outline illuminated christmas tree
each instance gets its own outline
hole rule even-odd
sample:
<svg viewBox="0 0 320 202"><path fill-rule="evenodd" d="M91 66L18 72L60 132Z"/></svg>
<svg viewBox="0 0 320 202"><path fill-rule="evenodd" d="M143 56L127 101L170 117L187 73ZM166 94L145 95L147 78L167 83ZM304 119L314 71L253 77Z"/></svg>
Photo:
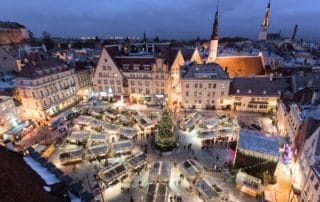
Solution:
<svg viewBox="0 0 320 202"><path fill-rule="evenodd" d="M158 149L163 152L170 151L176 146L176 137L174 133L174 125L171 118L169 111L166 109L165 109L162 114L161 120L158 123L156 127L157 131L155 137L155 144Z"/></svg>

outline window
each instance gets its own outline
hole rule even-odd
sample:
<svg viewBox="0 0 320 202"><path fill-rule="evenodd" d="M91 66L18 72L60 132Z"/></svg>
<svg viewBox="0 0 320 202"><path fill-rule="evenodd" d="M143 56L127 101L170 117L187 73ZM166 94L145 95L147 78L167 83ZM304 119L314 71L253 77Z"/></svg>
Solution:
<svg viewBox="0 0 320 202"><path fill-rule="evenodd" d="M110 84L113 85L115 84L115 81L114 80L110 80Z"/></svg>
<svg viewBox="0 0 320 202"><path fill-rule="evenodd" d="M121 93L121 87L118 87L118 93Z"/></svg>
<svg viewBox="0 0 320 202"><path fill-rule="evenodd" d="M104 58L104 62L107 62L109 60L105 59Z"/></svg>
<svg viewBox="0 0 320 202"><path fill-rule="evenodd" d="M194 85L195 88L198 88L198 84L196 82Z"/></svg>
<svg viewBox="0 0 320 202"><path fill-rule="evenodd" d="M164 82L161 82L160 85L163 86L164 86Z"/></svg>
<svg viewBox="0 0 320 202"><path fill-rule="evenodd" d="M241 106L241 102L236 102L235 101L234 106Z"/></svg>
<svg viewBox="0 0 320 202"><path fill-rule="evenodd" d="M186 84L186 88L189 88L189 84Z"/></svg>
<svg viewBox="0 0 320 202"><path fill-rule="evenodd" d="M104 82L104 84L108 84L108 80L105 79Z"/></svg>
<svg viewBox="0 0 320 202"><path fill-rule="evenodd" d="M131 80L130 83L131 86L134 86L135 84L133 80Z"/></svg>
<svg viewBox="0 0 320 202"><path fill-rule="evenodd" d="M224 92L221 92L221 96L224 96Z"/></svg>
<svg viewBox="0 0 320 202"><path fill-rule="evenodd" d="M209 89L211 89L211 83L209 83L208 86Z"/></svg>
<svg viewBox="0 0 320 202"><path fill-rule="evenodd" d="M189 92L187 90L185 94L188 98L189 95Z"/></svg>
<svg viewBox="0 0 320 202"><path fill-rule="evenodd" d="M215 97L215 92L212 92L212 97Z"/></svg>
<svg viewBox="0 0 320 202"><path fill-rule="evenodd" d="M101 80L99 78L97 82L99 83L97 84L101 84Z"/></svg>
<svg viewBox="0 0 320 202"><path fill-rule="evenodd" d="M131 89L131 93L135 93L135 88L133 86Z"/></svg>
<svg viewBox="0 0 320 202"><path fill-rule="evenodd" d="M212 84L212 88L215 89L216 88L216 84L214 84L216 83Z"/></svg>
<svg viewBox="0 0 320 202"><path fill-rule="evenodd" d="M200 83L199 86L199 88L202 88L202 83Z"/></svg>
<svg viewBox="0 0 320 202"><path fill-rule="evenodd" d="M121 85L121 81L119 80L117 80L117 85Z"/></svg>
<svg viewBox="0 0 320 202"><path fill-rule="evenodd" d="M209 93L208 91L207 97L210 97L211 95L210 91Z"/></svg>
<svg viewBox="0 0 320 202"><path fill-rule="evenodd" d="M240 92L240 90L238 88L236 92L238 95Z"/></svg>
<svg viewBox="0 0 320 202"><path fill-rule="evenodd" d="M252 94L250 93L252 92L249 88L248 93L248 94Z"/></svg>
<svg viewBox="0 0 320 202"><path fill-rule="evenodd" d="M149 81L145 81L145 85L148 86L150 86L150 82Z"/></svg>
<svg viewBox="0 0 320 202"><path fill-rule="evenodd" d="M102 70L105 70L103 71L107 70L107 67L106 66L102 66Z"/></svg>
<svg viewBox="0 0 320 202"><path fill-rule="evenodd" d="M32 94L35 99L35 94L32 90Z"/></svg>
<svg viewBox="0 0 320 202"><path fill-rule="evenodd" d="M150 91L147 87L146 90L146 94L150 94Z"/></svg>

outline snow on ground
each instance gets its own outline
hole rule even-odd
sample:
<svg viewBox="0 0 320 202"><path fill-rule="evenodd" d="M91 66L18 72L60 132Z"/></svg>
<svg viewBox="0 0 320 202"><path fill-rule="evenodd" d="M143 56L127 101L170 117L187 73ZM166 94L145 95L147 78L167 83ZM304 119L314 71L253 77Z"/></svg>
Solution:
<svg viewBox="0 0 320 202"><path fill-rule="evenodd" d="M71 199L71 202L81 202L81 199L75 196L73 193L69 192L68 193Z"/></svg>
<svg viewBox="0 0 320 202"><path fill-rule="evenodd" d="M30 157L24 157L23 159L46 183L48 185L54 184L60 182L60 180L59 179L55 177L55 175L51 173L39 163Z"/></svg>

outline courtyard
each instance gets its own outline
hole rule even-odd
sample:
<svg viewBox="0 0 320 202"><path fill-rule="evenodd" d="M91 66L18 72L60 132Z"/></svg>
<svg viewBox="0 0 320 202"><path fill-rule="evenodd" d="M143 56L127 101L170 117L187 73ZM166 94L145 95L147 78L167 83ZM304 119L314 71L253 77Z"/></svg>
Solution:
<svg viewBox="0 0 320 202"><path fill-rule="evenodd" d="M171 201L257 201L261 200L260 196L256 198L249 196L235 188L235 174L230 172L229 164L233 161L235 154L231 148L231 143L236 141L238 132L241 127L246 127L274 135L276 130L268 116L255 113L243 113L239 112L194 110L172 115L173 120L176 124L174 132L177 138L177 147L171 152L162 154L154 148L154 132L155 126L160 118L162 110L158 108L148 108L142 105L136 105L126 106L121 103L110 103L103 101L92 101L78 106L81 110L81 115L65 121L69 126L66 132L62 132L58 129L52 130L46 138L35 135L23 138L19 144L32 144L36 142L46 144L54 143L54 149L48 159L67 176L71 177L73 182L80 182L84 190L92 194L96 201L146 201L150 200ZM159 169L159 174L154 177L155 167L166 164L165 172ZM243 120L243 116L250 117Z"/></svg>

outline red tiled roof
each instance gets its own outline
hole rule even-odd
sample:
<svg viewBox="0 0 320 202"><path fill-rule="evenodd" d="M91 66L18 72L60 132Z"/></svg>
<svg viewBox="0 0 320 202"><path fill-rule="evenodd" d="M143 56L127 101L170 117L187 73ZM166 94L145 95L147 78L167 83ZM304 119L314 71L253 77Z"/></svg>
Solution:
<svg viewBox="0 0 320 202"><path fill-rule="evenodd" d="M261 56L231 56L229 57L217 57L217 58L215 62L220 65L223 69L227 68L227 71L230 77L242 76L259 75L264 75L265 73L262 58Z"/></svg>

